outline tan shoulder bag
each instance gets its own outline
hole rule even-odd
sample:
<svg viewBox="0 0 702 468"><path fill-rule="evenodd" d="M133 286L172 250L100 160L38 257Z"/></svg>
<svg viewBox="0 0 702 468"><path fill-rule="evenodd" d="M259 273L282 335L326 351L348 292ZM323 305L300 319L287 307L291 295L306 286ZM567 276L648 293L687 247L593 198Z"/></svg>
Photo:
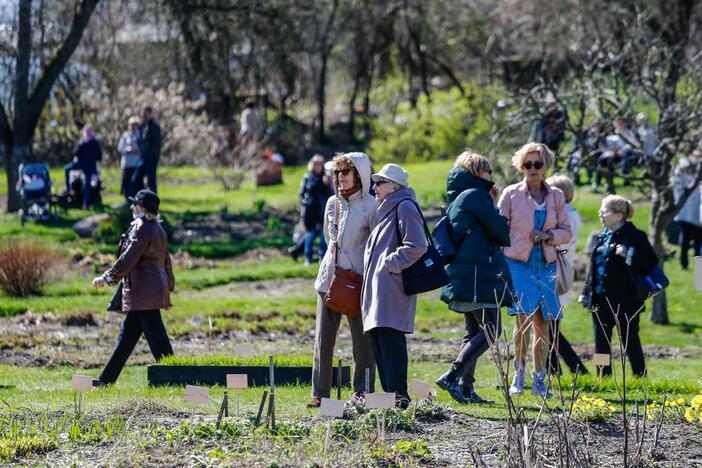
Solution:
<svg viewBox="0 0 702 468"><path fill-rule="evenodd" d="M335 212L335 228L336 238L332 244L333 251L332 251L334 270L331 282L328 290L324 298L325 304L332 310L336 312L353 318L357 318L361 316L361 290L363 277L350 270L343 269L337 265L339 229L339 213L341 200L337 197Z"/></svg>

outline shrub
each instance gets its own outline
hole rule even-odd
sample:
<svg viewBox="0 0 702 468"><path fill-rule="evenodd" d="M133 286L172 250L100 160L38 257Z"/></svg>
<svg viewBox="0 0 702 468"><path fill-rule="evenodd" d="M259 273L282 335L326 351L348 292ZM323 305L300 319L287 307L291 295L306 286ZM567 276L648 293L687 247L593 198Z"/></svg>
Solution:
<svg viewBox="0 0 702 468"><path fill-rule="evenodd" d="M457 89L433 92L430 100L423 96L418 100L416 108L412 108L407 102L398 105L390 112L383 112L372 122L373 136L369 144L368 153L376 160L387 160L396 162L419 161L454 158L468 147L480 152L486 152L490 149L493 130L497 124L492 117L498 100L498 90L493 86L481 86L474 83L466 86L466 91L463 96Z"/></svg>
<svg viewBox="0 0 702 468"><path fill-rule="evenodd" d="M133 219L132 212L130 206L126 205L109 211L107 218L101 220L93 235L94 238L99 241L112 244L117 243L121 235L126 232ZM162 213L160 216L161 221L161 225L165 230L169 243L173 242L173 227Z"/></svg>
<svg viewBox="0 0 702 468"><path fill-rule="evenodd" d="M0 244L0 288L10 296L21 297L40 294L43 288L49 280L53 269L60 258L58 254L43 244L29 241L12 240Z"/></svg>

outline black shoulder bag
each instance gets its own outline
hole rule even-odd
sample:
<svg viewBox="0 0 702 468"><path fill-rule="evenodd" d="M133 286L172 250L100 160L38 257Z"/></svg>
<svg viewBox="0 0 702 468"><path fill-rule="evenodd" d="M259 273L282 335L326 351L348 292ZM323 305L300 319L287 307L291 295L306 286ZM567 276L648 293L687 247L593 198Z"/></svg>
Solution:
<svg viewBox="0 0 702 468"><path fill-rule="evenodd" d="M413 295L431 291L442 287L450 283L450 279L444 268L444 261L434 245L432 237L430 233L425 219L419 206L414 200L408 198L399 201L395 208L396 212L395 226L399 244L402 246L402 238L399 226L398 206L405 200L411 201L417 209L422 219L425 235L427 242L427 250L423 256L415 263L401 272L404 291L405 295Z"/></svg>

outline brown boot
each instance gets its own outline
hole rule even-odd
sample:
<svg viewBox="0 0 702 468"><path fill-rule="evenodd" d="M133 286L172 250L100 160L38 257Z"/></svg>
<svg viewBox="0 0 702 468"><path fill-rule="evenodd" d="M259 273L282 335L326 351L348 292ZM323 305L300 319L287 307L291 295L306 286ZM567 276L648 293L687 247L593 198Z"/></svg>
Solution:
<svg viewBox="0 0 702 468"><path fill-rule="evenodd" d="M307 402L307 407L310 408L319 408L321 405L321 399L320 399L317 397L312 397L308 403Z"/></svg>

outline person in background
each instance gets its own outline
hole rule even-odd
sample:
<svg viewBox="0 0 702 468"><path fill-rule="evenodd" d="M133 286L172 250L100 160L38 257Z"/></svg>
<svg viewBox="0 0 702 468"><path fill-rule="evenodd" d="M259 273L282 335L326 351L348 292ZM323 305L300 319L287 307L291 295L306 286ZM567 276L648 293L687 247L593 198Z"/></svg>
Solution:
<svg viewBox="0 0 702 468"><path fill-rule="evenodd" d="M549 329L553 321L561 319L561 309L556 286L557 266L557 246L570 242L572 235L563 193L559 189L551 187L544 179L545 172L554 165L555 157L553 152L543 144L527 143L512 156L512 165L525 175L523 181L507 187L503 192L498 203L500 213L508 219L510 228L510 244L503 249L511 274L516 297L513 306L509 308L509 314L517 317L514 332L515 359L514 364L515 371L509 391L512 395L523 393L526 370L527 351L532 328L534 333L533 356L532 392L542 398L552 396L544 382L549 351Z"/></svg>
<svg viewBox="0 0 702 468"><path fill-rule="evenodd" d="M370 336L371 344L382 387L385 392L395 393L397 406L404 409L408 407L410 402L407 383L408 361L406 334L414 332L417 295L405 295L401 272L411 266L425 254L428 248L422 216L417 207L415 191L408 186L409 174L397 164L385 164L380 171L372 176L375 189L375 197L379 204L376 215L378 221L367 242L364 255L364 270L361 304L364 332Z"/></svg>
<svg viewBox="0 0 702 468"><path fill-rule="evenodd" d="M158 216L160 201L156 194L148 190L140 190L135 197L130 197L134 220L120 240L118 260L104 274L93 279L93 287L99 288L109 285L113 286L120 282L122 290L121 303L121 310L126 316L121 326L117 344L112 355L99 378L93 385L98 386L114 383L143 333L156 360L174 354L159 309L171 309L170 293L174 290L175 283L166 233L160 224Z"/></svg>
<svg viewBox="0 0 702 468"><path fill-rule="evenodd" d="M157 193L157 170L159 162L162 143L162 137L161 128L153 116L153 109L148 106L143 108L142 113L142 122L139 132L139 150L142 161L140 166L136 170L132 179L131 186L130 195L134 195L140 190L144 188L144 179L146 176L148 188L155 193Z"/></svg>
<svg viewBox="0 0 702 468"><path fill-rule="evenodd" d="M575 185L569 177L562 175L554 175L545 180L549 185L559 189L563 192L566 204L565 206L572 234L571 240L566 244L558 247L566 251L565 258L571 265L575 265L577 244L579 231L582 221L580 214L571 204L574 197ZM560 374L559 356L573 374L577 373L581 375L589 373L584 365L566 338L562 334L558 319L551 328L549 336L550 342L555 344L550 347L550 366L553 373ZM559 296L559 300L562 308L572 301L572 291Z"/></svg>
<svg viewBox="0 0 702 468"><path fill-rule="evenodd" d="M332 363L336 339L342 315L325 304L324 298L331 284L336 266L362 275L364 270L363 259L365 246L369 236L376 223L377 202L368 192L371 182L369 157L363 153L353 152L335 156L333 161L332 178L338 194L328 199L324 215L324 235L329 247L321 262L315 285L317 293L317 307L312 382L312 397L307 407L319 407L323 398L329 398L332 381ZM369 373L369 391L373 393L376 371L369 336L364 334L362 318L347 317L351 335L354 364L353 386L354 394L350 400L351 404L362 403L365 397L365 374Z"/></svg>
<svg viewBox="0 0 702 468"><path fill-rule="evenodd" d="M532 129L531 141L544 144L555 154L557 154L561 143L565 140L565 131L567 119L567 114L564 110L558 109L557 100L552 92L548 92L544 100L545 108L541 110L542 116Z"/></svg>
<svg viewBox="0 0 702 468"><path fill-rule="evenodd" d="M447 371L435 381L437 385L448 392L450 396L460 403L490 403L478 395L474 388L474 373L478 358L493 344L500 333L500 306L512 306L512 290L510 274L501 247L509 245L509 226L506 218L499 213L495 206L497 199L497 189L492 180L492 171L489 161L481 155L467 151L458 156L453 169L449 171L447 181L448 218L453 242L458 252L446 269L451 281L442 291L441 299L448 304L448 309L464 315L465 333L458 355Z"/></svg>
<svg viewBox="0 0 702 468"><path fill-rule="evenodd" d="M117 146L118 151L121 155L120 166L122 170L122 177L120 190L120 194L124 195L127 202L130 195L130 191L131 181L137 168L141 165L142 161L139 149L139 131L140 121L138 117L134 116L129 119L128 124L128 128L122 135Z"/></svg>
<svg viewBox="0 0 702 468"><path fill-rule="evenodd" d="M73 161L64 166L67 193L71 193L70 180L70 172L74 170L80 170L83 174L83 188L82 193L83 197L82 206L84 210L89 208L91 196L91 179L98 171L97 164L102 158L102 151L100 146L91 127L85 125L82 129L82 138L73 153Z"/></svg>
<svg viewBox="0 0 702 468"><path fill-rule="evenodd" d="M590 161L596 161L599 156L598 148L601 142L601 134L602 130L599 121L593 120L590 124L584 137L584 147L581 147L577 136L573 136L573 149L568 157L568 170L572 177L576 185L580 185L580 170L585 166L587 173L587 185L593 184L593 176L595 172ZM599 176L597 175L593 186L597 187L599 180Z"/></svg>
<svg viewBox="0 0 702 468"><path fill-rule="evenodd" d="M693 248L693 255L702 255L702 216L701 196L702 186L698 185L690 194L687 200L674 219L680 224L680 265L685 270L689 267L688 252L691 244ZM673 179L675 202L678 203L684 190L694 183L696 175L702 162L702 151L698 147L687 157L682 158L674 168Z"/></svg>
<svg viewBox="0 0 702 468"><path fill-rule="evenodd" d="M264 131L264 127L261 118L255 109L255 104L254 100L249 98L245 102L245 107L240 118L240 128L239 137L244 143L257 142L263 137Z"/></svg>
<svg viewBox="0 0 702 468"><path fill-rule="evenodd" d="M642 112L636 116L637 134L638 140L640 143L645 156L648 158L652 157L659 144L657 133L655 127L648 122L648 116Z"/></svg>
<svg viewBox="0 0 702 468"><path fill-rule="evenodd" d="M616 117L613 122L614 128L614 133L607 138L608 145L611 141L612 148L615 152L615 156L620 159L621 171L623 175L628 175L635 162L635 149L640 149L641 144L636 133L629 126L629 122L623 117Z"/></svg>
<svg viewBox="0 0 702 468"><path fill-rule="evenodd" d="M648 274L658 263L658 258L645 233L637 229L630 220L634 213L633 204L628 200L618 195L609 195L602 200L599 217L604 230L597 235L586 281L581 295L578 300L584 307L592 312L595 341L595 353L611 354L611 339L613 328L617 326L620 342L624 344L634 375L644 376L646 371L645 360L639 334L639 317L645 309L645 299L636 296L638 288L633 278L632 270L644 275ZM611 366L605 366L602 370L603 375L611 375Z"/></svg>
<svg viewBox="0 0 702 468"><path fill-rule="evenodd" d="M314 243L316 238L320 237L319 259L323 258L328 248L322 232L324 220L324 211L329 197L333 195L331 185L324 174L324 156L317 154L310 159L308 166L308 171L303 178L299 192L299 198L303 211L303 220L306 230L304 249L305 259L305 265L311 265L314 260Z"/></svg>

